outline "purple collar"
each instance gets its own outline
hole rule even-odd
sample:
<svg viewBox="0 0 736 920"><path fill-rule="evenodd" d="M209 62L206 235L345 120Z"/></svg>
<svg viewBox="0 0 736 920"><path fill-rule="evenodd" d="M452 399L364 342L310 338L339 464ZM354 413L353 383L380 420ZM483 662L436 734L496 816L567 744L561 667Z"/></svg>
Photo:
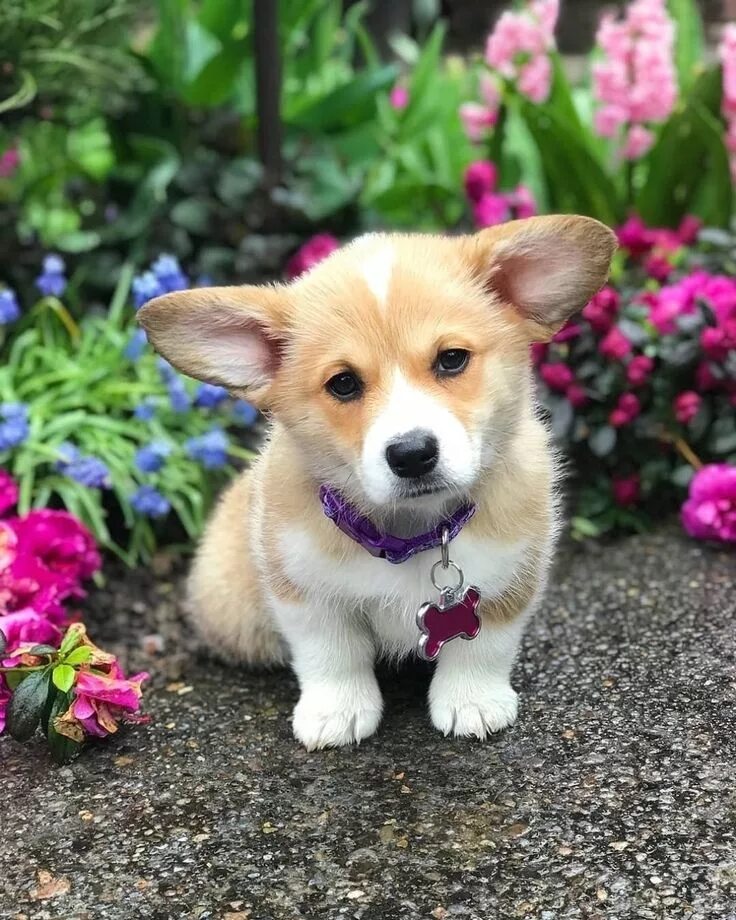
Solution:
<svg viewBox="0 0 736 920"><path fill-rule="evenodd" d="M454 539L476 511L475 505L471 503L462 505L449 517L441 521L432 529L414 537L406 538L381 533L371 521L363 515L338 492L327 485L322 485L319 493L324 513L344 533L374 556L395 564L401 563L418 553L441 545L443 531L447 529L450 540Z"/></svg>

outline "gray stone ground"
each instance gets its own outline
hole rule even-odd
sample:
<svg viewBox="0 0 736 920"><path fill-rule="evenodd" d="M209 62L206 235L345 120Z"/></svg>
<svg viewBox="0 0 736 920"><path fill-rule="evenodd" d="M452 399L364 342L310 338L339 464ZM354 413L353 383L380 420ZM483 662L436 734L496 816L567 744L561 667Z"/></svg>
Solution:
<svg viewBox="0 0 736 920"><path fill-rule="evenodd" d="M40 744L23 750L7 738L0 745L0 916L23 918L228 918L234 920L449 918L612 918L704 918L736 918L735 761L736 558L692 543L668 528L656 535L563 553L546 605L530 629L515 677L524 702L518 726L487 743L442 739L428 724L424 702L429 672L418 667L383 674L388 713L378 735L357 748L307 754L292 742L288 722L296 685L288 674L248 675L194 656L192 639L182 627L178 605L179 571L159 558L156 571L115 579L90 600L92 633L155 676L146 702L154 722L89 748L72 766L51 768ZM162 655L143 650L140 636L159 633L166 644Z"/></svg>

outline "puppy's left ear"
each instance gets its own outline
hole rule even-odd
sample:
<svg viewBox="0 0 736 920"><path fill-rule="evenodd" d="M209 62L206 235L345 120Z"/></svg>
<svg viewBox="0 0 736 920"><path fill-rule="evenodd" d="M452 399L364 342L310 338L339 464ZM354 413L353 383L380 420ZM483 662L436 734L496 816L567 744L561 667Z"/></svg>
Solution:
<svg viewBox="0 0 736 920"><path fill-rule="evenodd" d="M546 216L511 222L481 231L469 240L473 267L487 289L495 298L515 309L526 322L532 340L550 339L572 314L580 310L606 282L617 243L614 233L603 224L591 218L579 216Z"/></svg>

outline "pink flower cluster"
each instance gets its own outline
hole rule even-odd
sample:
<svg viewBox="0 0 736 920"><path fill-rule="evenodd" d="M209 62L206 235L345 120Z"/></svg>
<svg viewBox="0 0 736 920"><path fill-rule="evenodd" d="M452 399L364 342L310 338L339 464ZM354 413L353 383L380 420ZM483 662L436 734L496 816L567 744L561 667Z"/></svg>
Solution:
<svg viewBox="0 0 736 920"><path fill-rule="evenodd" d="M43 661L33 651L34 646L41 644L57 648L61 645L64 627L70 618L65 603L85 596L81 584L99 569L101 560L91 534L68 512L44 509L33 511L21 517L6 517L0 520L0 626L5 648L0 666L7 669L37 664ZM103 735L116 730L116 720L137 712L141 681L147 675L138 675L126 681L114 657L99 650L88 641L83 625L78 623L70 627L76 638L69 647L88 646L91 654L76 676L73 703L65 723L75 722L85 734ZM17 485L5 470L0 470L0 514L5 514L15 505L18 495ZM5 729L6 711L12 695L4 673L0 672L0 733Z"/></svg>
<svg viewBox="0 0 736 920"><path fill-rule="evenodd" d="M660 282L665 281L674 269L674 262L680 250L696 241L702 224L699 219L691 215L684 217L677 229L647 227L638 216L632 214L617 232L619 243L634 259L641 259L645 270L649 276Z"/></svg>
<svg viewBox="0 0 736 920"><path fill-rule="evenodd" d="M552 66L549 54L555 47L554 33L559 11L559 0L532 0L522 12L503 12L487 41L485 59L492 73L482 73L479 84L481 102L467 102L460 106L459 113L468 138L475 143L481 142L497 122L501 98L498 77L515 80L518 90L536 104L546 101L550 92L552 77Z"/></svg>
<svg viewBox="0 0 736 920"><path fill-rule="evenodd" d="M504 192L497 190L498 172L495 164L487 160L479 160L469 165L466 171L464 181L466 194L473 208L473 215L476 226L480 228L496 225L513 218L525 218L537 214L536 204L530 190L521 184L512 192Z"/></svg>
<svg viewBox="0 0 736 920"><path fill-rule="evenodd" d="M715 540L732 543L736 543L736 468L727 464L709 464L698 470L691 481L689 489L689 496L682 509L682 522L687 533L698 539Z"/></svg>
<svg viewBox="0 0 736 920"><path fill-rule="evenodd" d="M314 236L301 246L288 262L286 268L286 275L289 280L295 279L310 269L340 247L339 241L329 233L323 233Z"/></svg>
<svg viewBox="0 0 736 920"><path fill-rule="evenodd" d="M730 23L724 27L722 39L719 49L719 54L722 65L723 78L722 111L726 124L726 135L725 142L730 155L731 170L734 183L736 183L736 23Z"/></svg>
<svg viewBox="0 0 736 920"><path fill-rule="evenodd" d="M595 114L595 128L602 137L616 137L620 131L625 132L622 156L634 161L644 155L652 145L654 137L649 125L665 121L674 108L678 93L673 53L675 26L667 12L665 0L634 0L627 8L623 19L618 20L611 14L604 15L596 36L604 58L593 65L594 94L601 106Z"/></svg>
<svg viewBox="0 0 736 920"><path fill-rule="evenodd" d="M5 178L10 178L14 173L20 164L20 155L16 146L11 146L0 155L0 179Z"/></svg>

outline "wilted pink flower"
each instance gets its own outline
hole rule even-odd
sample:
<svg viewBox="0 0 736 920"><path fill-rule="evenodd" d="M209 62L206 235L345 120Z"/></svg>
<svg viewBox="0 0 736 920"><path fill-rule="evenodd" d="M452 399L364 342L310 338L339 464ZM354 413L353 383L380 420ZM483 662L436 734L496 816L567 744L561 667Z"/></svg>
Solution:
<svg viewBox="0 0 736 920"><path fill-rule="evenodd" d="M339 241L329 233L315 235L300 247L300 248L291 258L287 264L286 271L287 276L291 281L304 273L320 262L340 247Z"/></svg>
<svg viewBox="0 0 736 920"><path fill-rule="evenodd" d="M479 143L486 138L490 130L496 123L498 115L497 111L480 104L468 101L460 106L459 113L466 134L469 140L474 143Z"/></svg>
<svg viewBox="0 0 736 920"><path fill-rule="evenodd" d="M674 401L673 406L675 416L678 422L682 424L687 424L694 418L698 411L702 401L700 395L693 391L684 391L677 396Z"/></svg>
<svg viewBox="0 0 736 920"><path fill-rule="evenodd" d="M637 396L632 393L625 393L620 396L616 406L609 416L609 422L614 427L622 427L629 424L637 418L641 410L641 404Z"/></svg>
<svg viewBox="0 0 736 920"><path fill-rule="evenodd" d="M116 732L120 721L135 722L147 721L145 717L138 714L142 694L141 683L150 676L144 672L127 679L116 662L110 666L109 673L93 673L83 668L79 673L74 688L74 699L68 711L59 717L54 724L57 731L80 743L87 735L103 737Z"/></svg>
<svg viewBox="0 0 736 920"><path fill-rule="evenodd" d="M641 386L646 383L650 376L654 367L654 361L649 357L644 355L640 355L633 358L627 366L627 380L634 386Z"/></svg>
<svg viewBox="0 0 736 920"><path fill-rule="evenodd" d="M612 360L621 360L631 352L631 343L619 328L614 326L609 331L599 344L599 351L603 356Z"/></svg>
<svg viewBox="0 0 736 920"><path fill-rule="evenodd" d="M465 171L464 181L466 194L471 202L478 203L485 194L494 191L497 183L498 171L494 163L488 160L479 160L470 164Z"/></svg>
<svg viewBox="0 0 736 920"><path fill-rule="evenodd" d="M612 482L612 489L615 502L621 506L626 506L636 504L640 497L640 478L638 474L633 474L626 477L613 477Z"/></svg>
<svg viewBox="0 0 736 920"><path fill-rule="evenodd" d="M0 469L0 515L2 515L16 504L18 497L18 488L15 481L6 470Z"/></svg>
<svg viewBox="0 0 736 920"><path fill-rule="evenodd" d="M38 559L27 553L21 553L15 546L11 559L0 572L0 610L4 612L14 612L28 608L36 610L54 624L59 625L66 621L68 614L64 607L64 602L70 598L79 598L84 596L84 592L75 578L49 569Z"/></svg>
<svg viewBox="0 0 736 920"><path fill-rule="evenodd" d="M389 100L392 107L397 110L403 110L409 105L409 93L407 87L400 83L396 83L392 89L389 96Z"/></svg>
<svg viewBox="0 0 736 920"><path fill-rule="evenodd" d="M682 519L685 530L689 535L698 539L717 540L725 542L736 542L736 468L727 464L712 464L703 467L695 473L690 483L688 500L682 506Z"/></svg>
<svg viewBox="0 0 736 920"><path fill-rule="evenodd" d="M581 408L588 403L588 396L586 391L580 384L574 383L569 386L565 392L566 397L573 407L577 408Z"/></svg>
<svg viewBox="0 0 736 920"><path fill-rule="evenodd" d="M4 732L6 725L6 716L7 708L10 702L12 695L5 681L4 675L0 673L0 736Z"/></svg>
<svg viewBox="0 0 736 920"><path fill-rule="evenodd" d="M20 164L20 155L17 148L13 146L4 151L0 156L0 178L10 178Z"/></svg>
<svg viewBox="0 0 736 920"><path fill-rule="evenodd" d="M565 364L561 363L548 364L543 364L540 368L540 375L542 379L551 389L563 392L573 383L574 379L573 371Z"/></svg>
<svg viewBox="0 0 736 920"><path fill-rule="evenodd" d="M475 205L473 209L474 218L476 226L480 228L491 226L504 222L510 218L509 209L506 197L501 194L485 193Z"/></svg>

